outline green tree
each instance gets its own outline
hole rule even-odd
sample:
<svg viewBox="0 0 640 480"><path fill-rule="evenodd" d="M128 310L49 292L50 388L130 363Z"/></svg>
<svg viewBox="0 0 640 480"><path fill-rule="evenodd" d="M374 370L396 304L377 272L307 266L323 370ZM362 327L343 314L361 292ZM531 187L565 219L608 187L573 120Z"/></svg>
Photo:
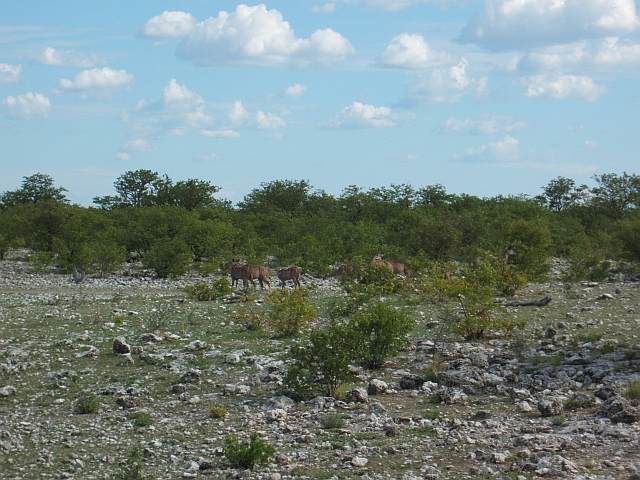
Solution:
<svg viewBox="0 0 640 480"><path fill-rule="evenodd" d="M62 187L55 187L53 178L47 174L38 173L24 178L21 188L15 191L8 191L3 193L0 197L0 205L4 208L6 208L18 205L48 201L69 202L64 193L68 191Z"/></svg>
<svg viewBox="0 0 640 480"><path fill-rule="evenodd" d="M173 238L165 237L157 240L148 252L143 256L142 263L145 268L153 269L159 278L166 278L172 276L178 276L185 273L193 261L193 254L185 242L180 238Z"/></svg>
<svg viewBox="0 0 640 480"><path fill-rule="evenodd" d="M547 186L543 187L543 194L535 198L543 205L546 206L553 211L558 212L566 210L573 206L586 200L588 186L584 185L576 188L574 180L560 176L555 179L551 180Z"/></svg>
<svg viewBox="0 0 640 480"><path fill-rule="evenodd" d="M599 185L591 189L591 192L594 196L592 203L601 208L615 219L621 219L626 212L632 207L636 208L640 207L640 176L623 172L622 176L612 173L592 176Z"/></svg>
<svg viewBox="0 0 640 480"><path fill-rule="evenodd" d="M243 212L266 213L280 212L291 216L297 213L308 198L311 187L308 181L304 180L299 181L291 180L278 180L266 183L262 183L260 188L251 191L238 206Z"/></svg>

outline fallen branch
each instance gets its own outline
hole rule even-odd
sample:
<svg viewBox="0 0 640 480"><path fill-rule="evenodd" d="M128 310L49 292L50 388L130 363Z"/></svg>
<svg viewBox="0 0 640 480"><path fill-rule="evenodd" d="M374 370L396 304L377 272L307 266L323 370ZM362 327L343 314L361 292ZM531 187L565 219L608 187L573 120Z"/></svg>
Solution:
<svg viewBox="0 0 640 480"><path fill-rule="evenodd" d="M550 303L552 299L549 295L539 300L530 301L516 302L509 302L501 304L504 306L514 307L533 306L545 306Z"/></svg>

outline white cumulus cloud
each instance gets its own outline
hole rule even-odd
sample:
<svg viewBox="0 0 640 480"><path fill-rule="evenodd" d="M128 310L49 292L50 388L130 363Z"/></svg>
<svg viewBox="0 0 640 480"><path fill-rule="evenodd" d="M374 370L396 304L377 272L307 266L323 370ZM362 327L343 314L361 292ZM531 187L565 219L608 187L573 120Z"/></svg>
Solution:
<svg viewBox="0 0 640 480"><path fill-rule="evenodd" d="M364 3L371 7L380 8L391 11L397 11L409 7L420 4L433 3L443 4L448 3L447 0L364 0ZM351 3L357 3L357 0L342 0Z"/></svg>
<svg viewBox="0 0 640 480"><path fill-rule="evenodd" d="M25 94L15 97L10 95L5 98L0 105L0 109L7 118L26 120L37 117L46 117L49 113L51 109L50 100L42 94L29 92Z"/></svg>
<svg viewBox="0 0 640 480"><path fill-rule="evenodd" d="M284 95L296 98L301 96L305 94L307 90L306 86L299 83L290 86L285 90Z"/></svg>
<svg viewBox="0 0 640 480"><path fill-rule="evenodd" d="M455 103L464 95L470 94L474 92L478 93L483 93L486 88L487 80L485 77L478 79L473 78L467 73L468 61L463 57L458 64L444 68L436 68L422 74L415 80L408 83L405 90L405 101L412 103Z"/></svg>
<svg viewBox="0 0 640 480"><path fill-rule="evenodd" d="M72 49L66 50L62 50L51 47L46 47L41 54L34 59L38 63L45 65L58 66L69 66L81 68L90 68L103 63L105 61L94 54L90 54Z"/></svg>
<svg viewBox="0 0 640 480"><path fill-rule="evenodd" d="M212 17L196 24L187 38L181 41L175 53L181 60L192 60L201 65L208 66L227 64L266 66L274 66L289 64L304 67L341 61L355 51L347 39L331 29L317 30L307 39L296 37L294 31L278 10L268 10L264 3L252 7L240 3L234 12L220 11L217 17Z"/></svg>
<svg viewBox="0 0 640 480"><path fill-rule="evenodd" d="M330 2L324 4L320 6L316 6L312 7L311 11L314 13L332 13L335 9L335 2Z"/></svg>
<svg viewBox="0 0 640 480"><path fill-rule="evenodd" d="M233 105L229 111L228 118L232 125L240 127L245 127L263 129L275 129L286 126L285 120L281 117L272 113L266 113L263 111L258 111L254 114L252 114L244 108L242 101L238 100Z"/></svg>
<svg viewBox="0 0 640 480"><path fill-rule="evenodd" d="M22 70L21 65L13 65L4 63L0 63L0 83L12 83L18 81L20 77Z"/></svg>
<svg viewBox="0 0 640 480"><path fill-rule="evenodd" d="M507 134L502 140L491 142L484 144L477 148L469 148L462 154L455 154L454 159L473 162L488 162L486 163L517 161L519 158L519 141L515 138Z"/></svg>
<svg viewBox="0 0 640 480"><path fill-rule="evenodd" d="M463 43L474 43L492 50L527 49L540 46L574 42L579 40L609 36L615 36L635 30L639 24L634 0L485 0L483 9L472 16L467 24L462 30L458 40Z"/></svg>
<svg viewBox="0 0 640 480"><path fill-rule="evenodd" d="M532 78L526 90L526 96L533 98L540 98L563 99L571 97L582 97L590 101L594 101L600 96L607 92L606 87L598 85L588 76L565 75L551 77L544 75L537 75Z"/></svg>
<svg viewBox="0 0 640 480"><path fill-rule="evenodd" d="M129 151L148 152L152 150L150 144L148 140L143 138L137 138L129 141L124 145L123 150Z"/></svg>
<svg viewBox="0 0 640 480"><path fill-rule="evenodd" d="M370 104L365 104L354 101L352 104L344 108L332 119L324 125L327 128L335 129L340 128L370 128L391 127L396 125L397 123L391 113L391 109L387 107L376 107Z"/></svg>
<svg viewBox="0 0 640 480"><path fill-rule="evenodd" d="M448 57L442 53L433 51L429 46L422 35L416 34L403 33L394 37L384 51L379 55L378 59L379 63L387 66L414 69L422 69L443 63Z"/></svg>
<svg viewBox="0 0 640 480"><path fill-rule="evenodd" d="M447 120L440 130L446 133L456 133L477 134L484 135L493 134L501 132L511 132L525 128L529 125L523 121L516 122L509 116L482 114L481 116L462 120L451 117Z"/></svg>
<svg viewBox="0 0 640 480"><path fill-rule="evenodd" d="M236 138L240 136L240 133L237 131L229 129L224 129L220 130L201 130L200 133L201 135L216 138Z"/></svg>
<svg viewBox="0 0 640 480"><path fill-rule="evenodd" d="M62 78L59 83L59 91L64 92L78 93L82 95L86 95L107 96L119 91L131 88L135 79L133 75L128 73L124 70L114 70L105 66L104 68L96 68L89 70L84 70L76 75L73 80Z"/></svg>
<svg viewBox="0 0 640 480"><path fill-rule="evenodd" d="M142 37L159 40L164 40L180 36L187 35L192 31L197 22L191 14L180 11L164 11L163 13L152 18L143 26L138 35Z"/></svg>
<svg viewBox="0 0 640 480"><path fill-rule="evenodd" d="M130 159L130 155L128 153L122 152L120 152L116 154L116 157L117 159L122 161L126 161Z"/></svg>

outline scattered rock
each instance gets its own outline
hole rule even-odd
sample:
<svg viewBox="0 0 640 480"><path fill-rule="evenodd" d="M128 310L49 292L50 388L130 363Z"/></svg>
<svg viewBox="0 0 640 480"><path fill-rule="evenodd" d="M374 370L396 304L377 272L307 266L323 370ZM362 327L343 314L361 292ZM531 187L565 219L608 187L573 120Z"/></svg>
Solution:
<svg viewBox="0 0 640 480"><path fill-rule="evenodd" d="M0 389L0 396L3 397L8 397L15 394L17 392L16 391L15 387L8 385L10 386L5 386L1 388Z"/></svg>
<svg viewBox="0 0 640 480"><path fill-rule="evenodd" d="M357 403L368 403L369 401L368 394L366 389L362 387L356 387L345 394L346 397L352 400Z"/></svg>
<svg viewBox="0 0 640 480"><path fill-rule="evenodd" d="M377 379L373 379L369 382L367 391L369 395L375 395L385 393L389 388L387 383L382 380Z"/></svg>
<svg viewBox="0 0 640 480"><path fill-rule="evenodd" d="M563 410L563 406L564 402L562 398L558 397L546 397L538 401L537 407L541 415L545 417L560 415Z"/></svg>
<svg viewBox="0 0 640 480"><path fill-rule="evenodd" d="M116 337L113 342L113 350L115 354L129 354L131 353L131 349L130 345L126 343L124 337Z"/></svg>
<svg viewBox="0 0 640 480"><path fill-rule="evenodd" d="M180 381L186 383L192 383L197 384L201 382L202 373L199 370L195 369L190 369L181 376Z"/></svg>
<svg viewBox="0 0 640 480"><path fill-rule="evenodd" d="M116 400L116 404L126 409L136 408L136 407L140 406L140 400L138 397L126 396L119 396Z"/></svg>

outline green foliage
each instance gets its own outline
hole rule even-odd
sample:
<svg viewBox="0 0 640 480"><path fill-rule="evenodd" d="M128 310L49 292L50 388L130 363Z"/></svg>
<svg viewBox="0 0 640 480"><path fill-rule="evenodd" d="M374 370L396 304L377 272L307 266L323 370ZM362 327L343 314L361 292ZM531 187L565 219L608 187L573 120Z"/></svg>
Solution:
<svg viewBox="0 0 640 480"><path fill-rule="evenodd" d="M588 408L592 406L596 403L595 397L591 396L584 395L580 395L573 398L567 399L564 403L564 409L568 411L580 409Z"/></svg>
<svg viewBox="0 0 640 480"><path fill-rule="evenodd" d="M256 464L261 465L267 464L269 460L275 453L275 449L272 445L268 444L263 440L259 438L258 433L255 432L251 434L250 443L240 443L236 435L230 435L225 438L224 454L233 468L252 469Z"/></svg>
<svg viewBox="0 0 640 480"><path fill-rule="evenodd" d="M566 417L562 415L555 415L557 416L552 416L550 419L551 423L556 426L560 426L564 424L566 421Z"/></svg>
<svg viewBox="0 0 640 480"><path fill-rule="evenodd" d="M617 350L617 346L611 343L607 342L602 347L601 352L603 355L609 353L615 352Z"/></svg>
<svg viewBox="0 0 640 480"><path fill-rule="evenodd" d="M76 413L83 414L97 413L100 409L100 403L98 397L93 393L86 393L78 398L75 405L75 409Z"/></svg>
<svg viewBox="0 0 640 480"><path fill-rule="evenodd" d="M625 390L625 396L630 399L633 400L640 400L640 381L635 381L627 384L627 386Z"/></svg>
<svg viewBox="0 0 640 480"><path fill-rule="evenodd" d="M113 477L117 480L146 480L150 478L143 474L142 454L139 448L135 447L131 452L125 464L121 467L120 471Z"/></svg>
<svg viewBox="0 0 640 480"><path fill-rule="evenodd" d="M353 360L354 348L354 339L348 326L338 322L333 322L328 328L314 331L310 334L310 343L304 346L292 345L289 356L292 361L283 383L288 388L304 398L312 398L317 395L334 396L339 387L344 383L352 380L354 376L350 369L350 365Z"/></svg>
<svg viewBox="0 0 640 480"><path fill-rule="evenodd" d="M65 202L69 202L64 194L67 190L61 187L54 187L54 182L53 178L45 174L37 173L24 178L21 188L15 191L9 191L5 192L0 195L0 206L6 208L18 205L48 201Z"/></svg>
<svg viewBox="0 0 640 480"><path fill-rule="evenodd" d="M220 419L225 418L228 412L226 408L222 406L214 405L209 405L208 410L209 416L215 419Z"/></svg>
<svg viewBox="0 0 640 480"><path fill-rule="evenodd" d="M441 384L445 383L444 382L444 378L442 374L437 372L433 369L429 369L424 372L423 377L427 382L431 382Z"/></svg>
<svg viewBox="0 0 640 480"><path fill-rule="evenodd" d="M439 419L441 415L440 411L436 410L429 410L423 414L423 418L433 420Z"/></svg>
<svg viewBox="0 0 640 480"><path fill-rule="evenodd" d="M160 278L166 278L170 276L178 276L185 273L193 261L193 256L187 245L180 238L160 238L144 256L142 262L144 267L153 269Z"/></svg>
<svg viewBox="0 0 640 480"><path fill-rule="evenodd" d="M602 333L594 332L589 332L588 334L580 336L579 340L584 343L594 343L602 339L603 338L603 334Z"/></svg>
<svg viewBox="0 0 640 480"><path fill-rule="evenodd" d="M210 301L222 298L233 293L233 289L226 278L219 278L211 283L203 282L198 282L193 285L181 287L181 290L185 291L190 299L194 299L200 301Z"/></svg>
<svg viewBox="0 0 640 480"><path fill-rule="evenodd" d="M330 412L328 413L318 415L318 420L323 429L339 429L345 427L345 421L341 413Z"/></svg>
<svg viewBox="0 0 640 480"><path fill-rule="evenodd" d="M262 328L266 321L266 313L262 310L257 311L253 309L246 305L241 305L238 309L236 317L236 322L243 326L246 330L251 331L256 331Z"/></svg>
<svg viewBox="0 0 640 480"><path fill-rule="evenodd" d="M288 337L298 334L302 329L306 327L311 320L317 316L317 312L309 300L310 294L309 290L302 288L291 290L292 291L282 289L276 290L267 296L266 301L270 308L268 315L270 324L275 330L276 335L280 337Z"/></svg>
<svg viewBox="0 0 640 480"><path fill-rule="evenodd" d="M405 309L396 308L384 302L376 300L366 305L359 311L350 317L349 324L355 344L354 346L356 355L370 368L380 368L386 360L396 355L399 348L405 344L407 335L414 329L414 321Z"/></svg>
<svg viewBox="0 0 640 480"><path fill-rule="evenodd" d="M154 421L153 417L150 414L142 412L137 412L129 414L129 418L133 421L133 425L135 428L139 428L148 426L153 425Z"/></svg>
<svg viewBox="0 0 640 480"><path fill-rule="evenodd" d="M624 255L628 260L640 262L640 217L629 221L621 222L618 228L618 237L621 241Z"/></svg>

